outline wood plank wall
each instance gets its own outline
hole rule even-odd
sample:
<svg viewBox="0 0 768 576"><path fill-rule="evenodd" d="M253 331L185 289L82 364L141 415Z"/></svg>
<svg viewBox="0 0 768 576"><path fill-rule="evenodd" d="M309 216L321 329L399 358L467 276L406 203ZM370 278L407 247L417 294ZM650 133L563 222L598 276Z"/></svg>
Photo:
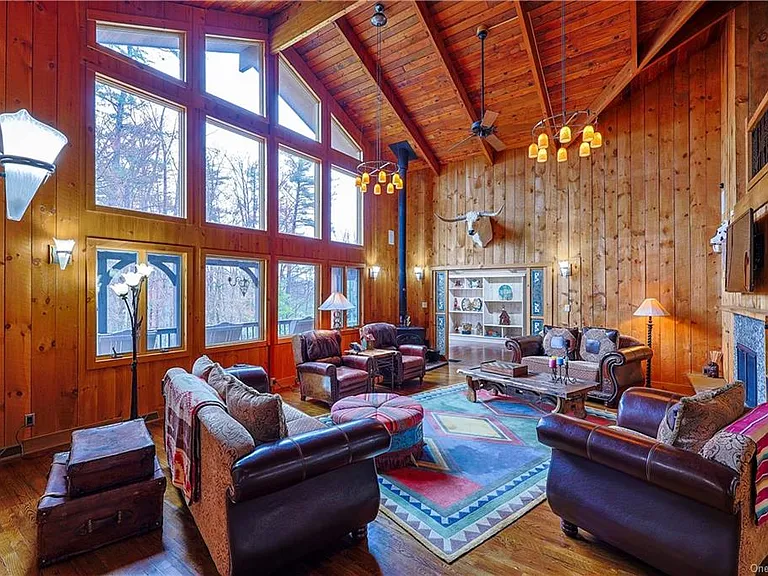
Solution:
<svg viewBox="0 0 768 576"><path fill-rule="evenodd" d="M201 195L193 178L189 220L182 223L88 208L87 195L93 191L88 160L89 73L100 71L147 89L162 89L161 81L141 84L128 63L115 64L86 46L86 10L92 9L159 19L191 32L187 42L199 42L206 23L222 33L226 28L252 32L267 29L259 19L164 2L19 2L0 2L0 111L13 111L26 107L34 116L66 133L69 143L60 156L56 173L38 192L20 223L2 218L0 282L4 287L0 305L5 330L0 331L0 372L3 376L0 400L0 447L15 443L17 430L20 438L39 437L72 428L125 417L129 410L130 369L126 364L89 367L86 342L86 247L88 238L124 239L191 248L188 302L193 311L186 352L167 360L157 356L139 363L139 412L162 411L161 378L168 368L178 365L189 368L196 357L204 352L203 301L199 286L203 251L268 258L268 285L275 286L277 260L312 261L322 265L320 296L330 292L330 265L394 262L394 247L381 248L379 225L396 229L396 216L380 223L378 215L397 202L391 197L365 199L365 236L368 249L274 234L203 226L200 217ZM283 384L292 384L294 371L290 342L276 340L276 290L268 293L269 341L251 346L206 352L224 365L245 361L262 365ZM48 246L53 236L77 240L73 264L63 271L48 263ZM380 303L366 278L363 293L365 319L379 319L372 311ZM312 77L304 77L323 99L323 110L346 116ZM316 156L323 158L326 188L332 152L318 144ZM290 136L270 125L270 137L290 145ZM35 412L37 423L32 429L21 429L25 413ZM268 185L268 205L276 205L276 186ZM344 343L358 338L356 329L344 332ZM193 147L202 135L189 128ZM322 326L330 326L329 313L321 314ZM198 64L191 60L191 74L196 74ZM4 193L0 193L0 209L4 214ZM185 90L178 90L179 99L189 98ZM326 222L323 237L328 238L329 226Z"/></svg>
<svg viewBox="0 0 768 576"><path fill-rule="evenodd" d="M527 150L520 148L504 152L492 167L486 167L479 156L445 166L433 186L433 209L447 217L470 210L506 209L494 222L494 241L484 249L477 249L468 238L463 223L449 224L433 219L431 266L486 267L539 262L554 267L557 260L571 260L573 273L569 281L555 274L556 323L613 327L645 341L646 319L634 317L632 313L645 297L657 297L673 316L655 321L653 377L659 386L685 387L685 372L702 368L708 350L720 348L720 263L707 244L718 224L720 208L720 44L718 40L680 62L675 55L635 82L627 96L601 114L599 126L604 136L604 147L587 160L578 159L576 146L569 149L569 163L540 165L527 158ZM409 242L422 232L412 229ZM416 187L416 175L410 176L411 188ZM570 302L570 314L562 308ZM431 179L423 170L418 175Z"/></svg>
<svg viewBox="0 0 768 576"><path fill-rule="evenodd" d="M768 4L760 2L742 4L731 13L726 21L722 45L722 99L724 104L722 111L722 150L721 177L726 193L726 217L739 199L743 199L747 192L747 169L748 164L745 127L747 122L768 90L768 75L765 64L768 54ZM733 378L733 325L735 313L749 316L765 322L768 315L768 295L763 287L761 293L743 294L725 292L724 280L721 285L722 291L722 343L724 372L729 378ZM765 232L768 228L768 220L764 214L756 222ZM752 209L759 209L760 205L750 202Z"/></svg>

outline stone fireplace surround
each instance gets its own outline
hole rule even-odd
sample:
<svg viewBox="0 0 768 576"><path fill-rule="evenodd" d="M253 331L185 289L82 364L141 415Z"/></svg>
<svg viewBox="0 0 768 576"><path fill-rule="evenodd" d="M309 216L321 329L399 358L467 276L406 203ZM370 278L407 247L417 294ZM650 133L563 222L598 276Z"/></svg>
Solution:
<svg viewBox="0 0 768 576"><path fill-rule="evenodd" d="M734 378L744 381L746 389L747 404L758 404L768 402L768 393L766 379L766 322L755 318L739 314L734 314L733 345L733 354Z"/></svg>

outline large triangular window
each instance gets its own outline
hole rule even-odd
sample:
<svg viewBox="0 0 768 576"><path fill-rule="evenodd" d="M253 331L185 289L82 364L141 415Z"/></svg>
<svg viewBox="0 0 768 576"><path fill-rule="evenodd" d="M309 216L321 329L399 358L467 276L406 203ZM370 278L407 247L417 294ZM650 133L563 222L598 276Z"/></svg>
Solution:
<svg viewBox="0 0 768 576"><path fill-rule="evenodd" d="M320 100L287 62L280 56L279 61L279 97L278 120L280 125L309 138L320 141Z"/></svg>
<svg viewBox="0 0 768 576"><path fill-rule="evenodd" d="M331 147L336 150L361 161L363 155L361 147L355 141L345 130L334 116L331 116Z"/></svg>

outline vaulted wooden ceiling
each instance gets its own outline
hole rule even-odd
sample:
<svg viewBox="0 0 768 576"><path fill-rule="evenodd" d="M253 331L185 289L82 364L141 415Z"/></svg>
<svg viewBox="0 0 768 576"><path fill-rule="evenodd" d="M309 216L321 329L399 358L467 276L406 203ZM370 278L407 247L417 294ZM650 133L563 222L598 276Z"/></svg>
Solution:
<svg viewBox="0 0 768 576"><path fill-rule="evenodd" d="M383 150L396 141L408 140L427 165L439 171L439 165L468 155L483 154L490 162L494 150L474 139L460 147L452 147L468 134L470 123L480 115L480 44L475 31L481 23L490 30L486 45L486 108L498 112L498 136L511 148L529 144L532 125L545 114L562 110L561 67L561 1L438 1L422 2L391 0L384 2L389 22L383 30L381 62L385 96L381 115ZM603 110L653 58L663 53L696 11L705 12L703 5L717 2L567 0L566 7L566 108ZM359 128L370 143L374 141L377 122L377 93L375 81L376 30L370 23L374 2L325 2L233 1L195 1L195 5L240 12L270 18L270 29L281 38L273 43L277 49L292 46ZM300 35L296 30L298 25L308 27ZM718 14L726 12L723 6L714 10Z"/></svg>

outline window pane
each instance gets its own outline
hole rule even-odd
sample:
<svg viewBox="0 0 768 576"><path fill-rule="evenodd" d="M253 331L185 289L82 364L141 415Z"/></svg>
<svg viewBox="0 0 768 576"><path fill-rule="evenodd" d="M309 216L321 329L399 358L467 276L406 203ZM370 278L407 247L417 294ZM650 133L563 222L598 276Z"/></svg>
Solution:
<svg viewBox="0 0 768 576"><path fill-rule="evenodd" d="M361 232L362 195L355 186L355 176L334 167L331 171L331 240L345 243L362 244Z"/></svg>
<svg viewBox="0 0 768 576"><path fill-rule="evenodd" d="M183 115L181 111L142 96L134 92L99 79L95 82L95 179L96 203L100 205L162 215L184 216L184 196L181 175L184 171L182 147L182 131Z"/></svg>
<svg viewBox="0 0 768 576"><path fill-rule="evenodd" d="M360 314L359 310L360 304L360 284L361 270L358 268L346 268L346 287L347 291L345 295L350 302L356 307L346 312L347 322L347 327L357 327L360 323Z"/></svg>
<svg viewBox="0 0 768 576"><path fill-rule="evenodd" d="M97 249L96 312L97 333L96 340L97 356L108 356L114 354L132 353L132 340L129 316L123 300L115 294L109 285L122 282L122 276L124 272L134 271L139 255L135 252L115 250Z"/></svg>
<svg viewBox="0 0 768 576"><path fill-rule="evenodd" d="M319 180L320 163L316 161L281 148L279 152L279 232L310 237L320 237L319 208L318 204L319 198L316 188L316 184Z"/></svg>
<svg viewBox="0 0 768 576"><path fill-rule="evenodd" d="M206 92L259 115L263 115L263 92L264 46L262 42L213 36L206 36L205 73Z"/></svg>
<svg viewBox="0 0 768 576"><path fill-rule="evenodd" d="M206 123L206 220L210 222L255 229L265 229L264 192L264 140L255 136L245 134L208 119Z"/></svg>
<svg viewBox="0 0 768 576"><path fill-rule="evenodd" d="M331 145L333 149L358 159L362 161L362 150L343 128L335 117L331 116Z"/></svg>
<svg viewBox="0 0 768 576"><path fill-rule="evenodd" d="M316 307L316 267L312 265L284 263L280 263L278 270L279 279L278 310L278 337L284 337L314 329Z"/></svg>
<svg viewBox="0 0 768 576"><path fill-rule="evenodd" d="M339 267L331 267L331 292L344 292L343 281L343 268Z"/></svg>
<svg viewBox="0 0 768 576"><path fill-rule="evenodd" d="M283 58L279 58L279 101L278 114L279 124L311 139L319 140L320 101L288 64Z"/></svg>
<svg viewBox="0 0 768 576"><path fill-rule="evenodd" d="M182 34L177 32L144 28L124 26L99 22L96 25L96 42L131 59L178 79L184 79L183 49L184 43Z"/></svg>
<svg viewBox="0 0 768 576"><path fill-rule="evenodd" d="M164 350L182 347L182 281L183 277L182 262L182 256L175 254L155 254L149 253L147 259L153 270L147 281L146 287L147 293L147 350Z"/></svg>
<svg viewBox="0 0 768 576"><path fill-rule="evenodd" d="M212 346L229 343L263 340L263 315L262 280L263 262L258 260L237 259L209 256L206 260L205 292L206 304L206 346Z"/></svg>

